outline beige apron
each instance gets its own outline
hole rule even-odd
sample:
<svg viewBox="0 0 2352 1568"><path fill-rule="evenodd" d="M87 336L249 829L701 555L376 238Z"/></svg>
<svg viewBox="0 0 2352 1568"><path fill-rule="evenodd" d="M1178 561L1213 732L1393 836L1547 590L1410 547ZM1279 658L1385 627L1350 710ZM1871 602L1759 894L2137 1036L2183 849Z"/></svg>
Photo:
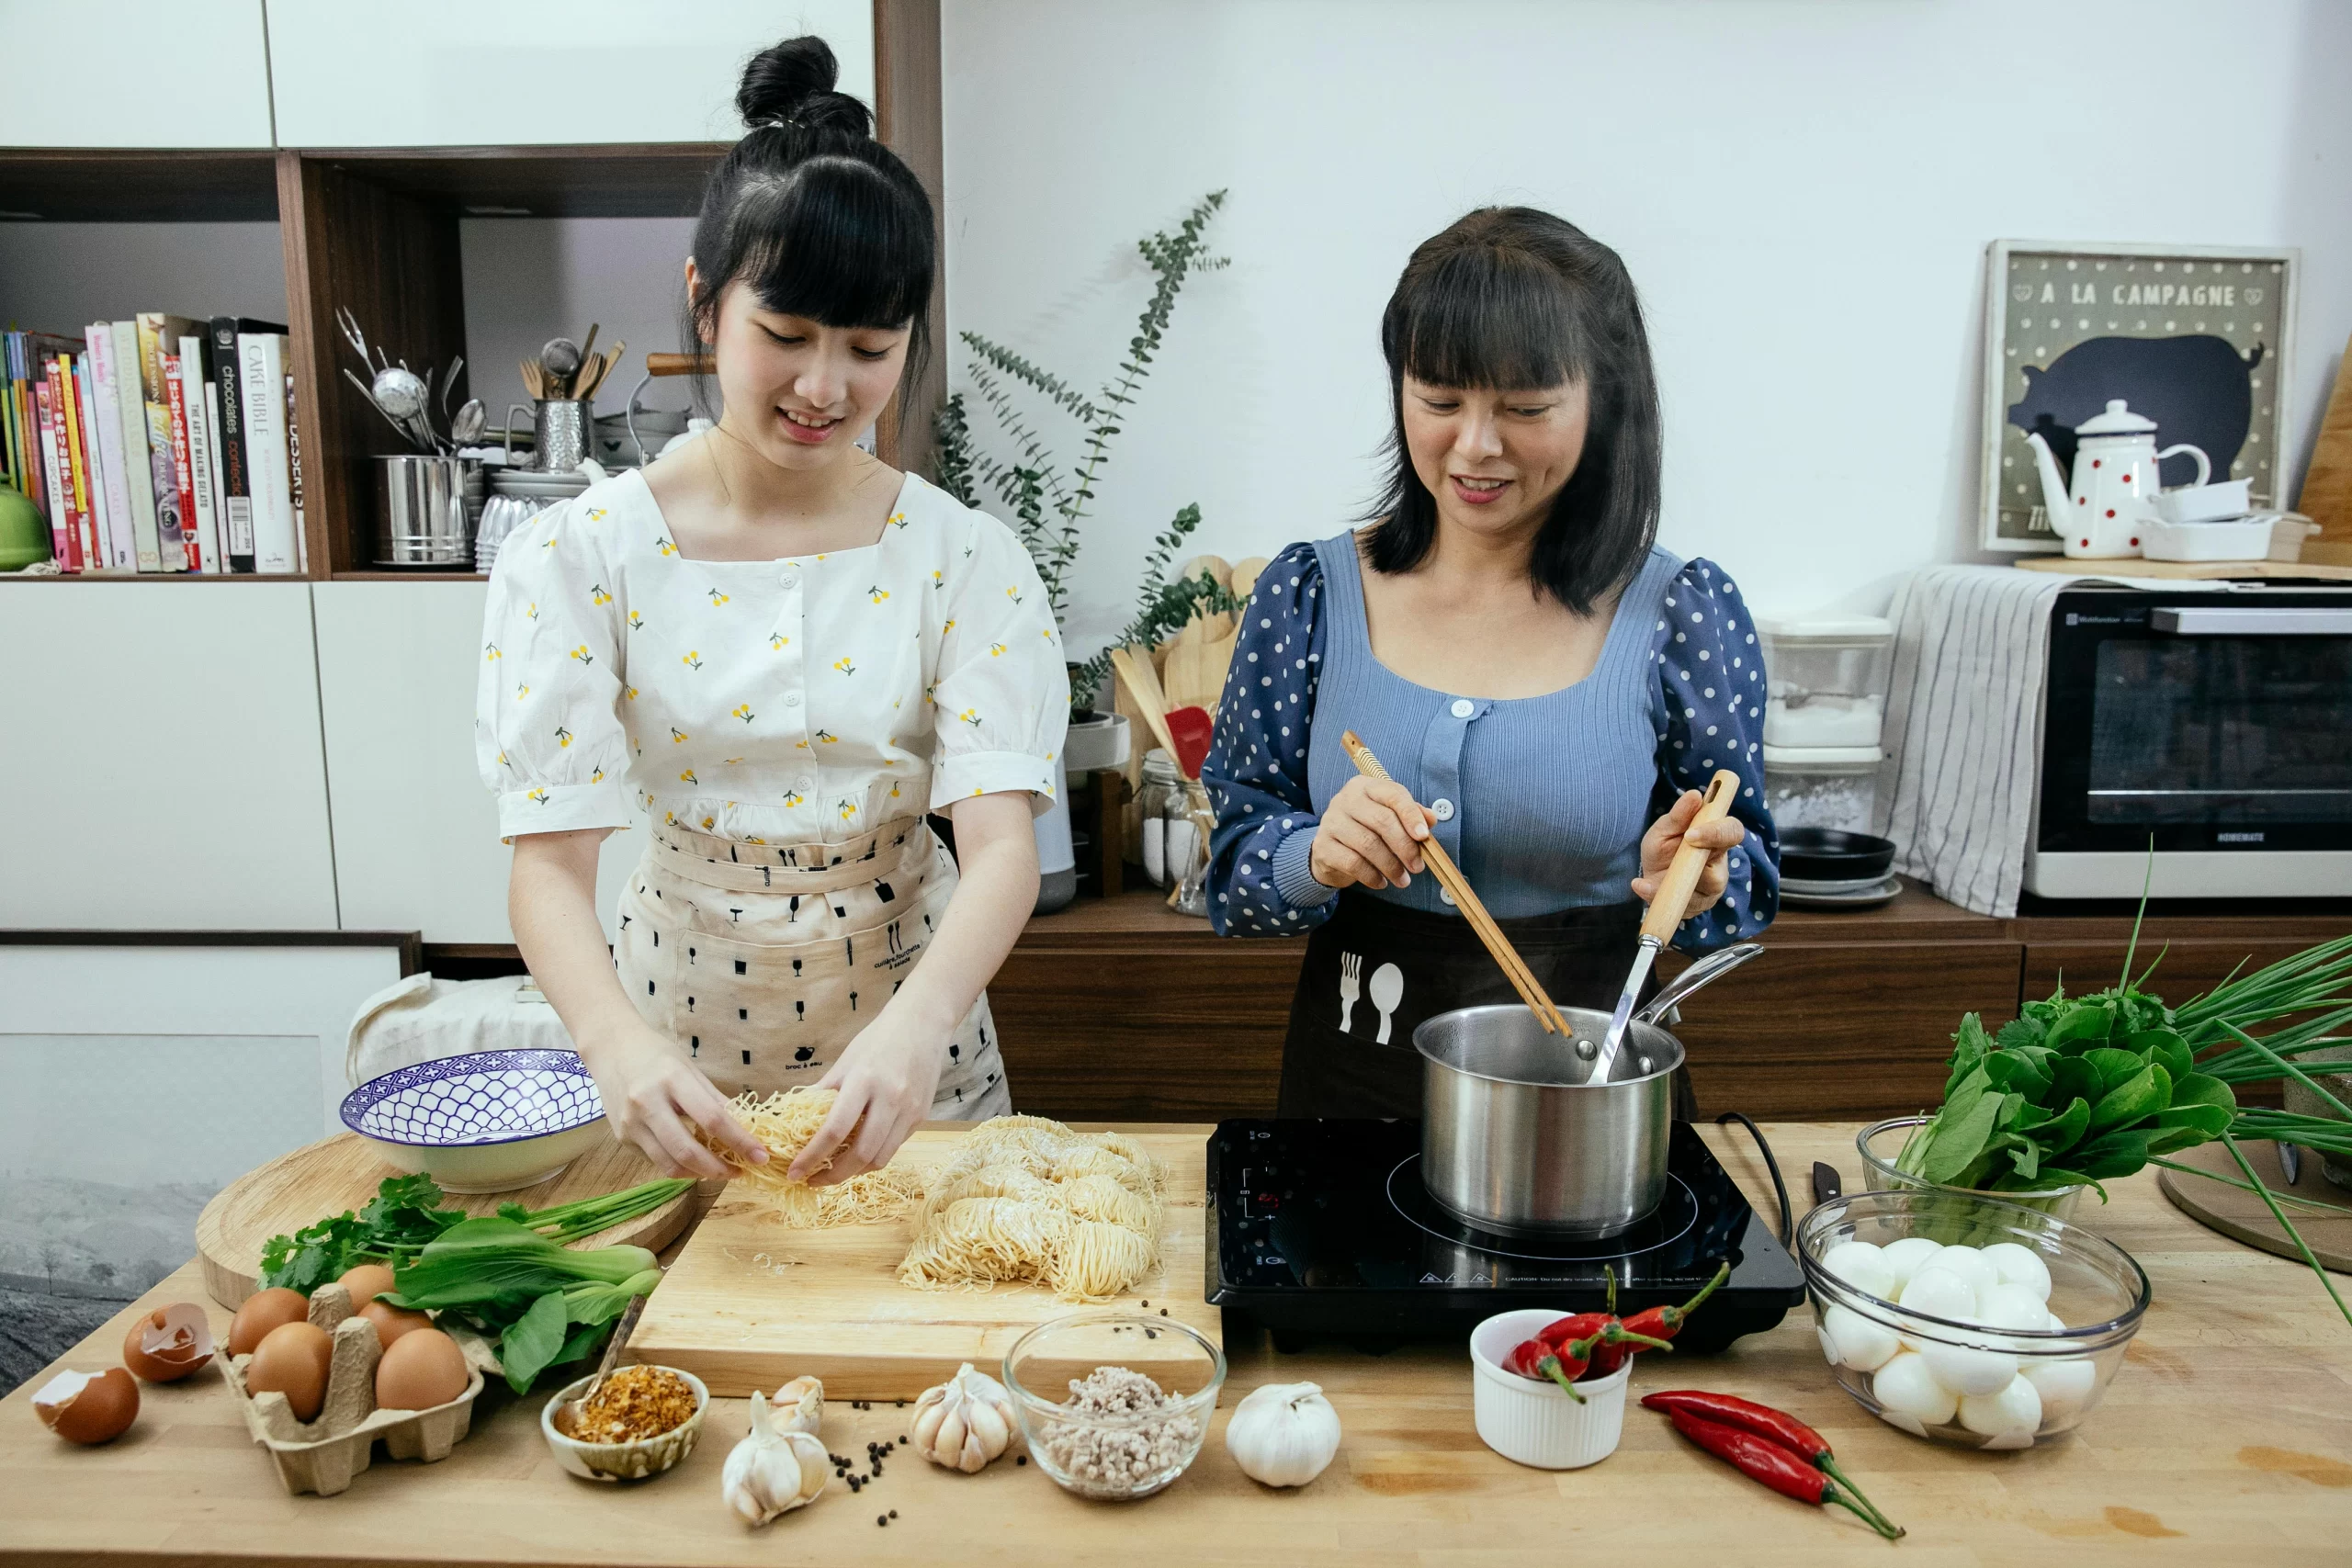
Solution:
<svg viewBox="0 0 2352 1568"><path fill-rule="evenodd" d="M759 845L658 824L621 900L616 960L621 982L648 1022L675 1038L718 1088L728 1094L814 1085L912 971L947 908L957 881L954 862L921 818L905 818L839 844ZM1012 1106L984 992L944 1046L946 1057L931 1114L935 1119L979 1119L1010 1111Z"/></svg>

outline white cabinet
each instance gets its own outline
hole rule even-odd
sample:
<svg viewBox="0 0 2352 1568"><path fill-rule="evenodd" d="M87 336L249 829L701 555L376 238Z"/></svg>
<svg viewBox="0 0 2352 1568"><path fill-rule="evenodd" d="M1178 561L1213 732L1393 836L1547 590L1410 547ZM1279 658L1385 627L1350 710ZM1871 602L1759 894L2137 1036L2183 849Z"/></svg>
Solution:
<svg viewBox="0 0 2352 1568"><path fill-rule="evenodd" d="M335 929L337 918L308 582L104 581L0 583L0 926L59 929L296 931Z"/></svg>
<svg viewBox="0 0 2352 1568"><path fill-rule="evenodd" d="M0 61L7 63L8 87L0 96L0 145L157 148L266 148L271 145L270 96L262 0L6 0L0 4Z"/></svg>
<svg viewBox="0 0 2352 1568"><path fill-rule="evenodd" d="M511 852L499 840L494 802L476 771L472 724L486 583L420 581L410 582L322 582L313 585L327 772L334 809L335 863L346 930L419 931L427 942L512 942L505 908ZM598 910L610 934L623 878L645 847L640 829L616 833L605 840L599 878Z"/></svg>
<svg viewBox="0 0 2352 1568"><path fill-rule="evenodd" d="M840 89L872 103L874 73L870 0L696 0L691 5L652 5L640 0L411 0L400 6L356 5L347 0L270 0L267 11L277 141L288 147L449 146L733 141L742 129L732 104L743 63L752 53L786 37L812 31L825 38L840 61Z"/></svg>

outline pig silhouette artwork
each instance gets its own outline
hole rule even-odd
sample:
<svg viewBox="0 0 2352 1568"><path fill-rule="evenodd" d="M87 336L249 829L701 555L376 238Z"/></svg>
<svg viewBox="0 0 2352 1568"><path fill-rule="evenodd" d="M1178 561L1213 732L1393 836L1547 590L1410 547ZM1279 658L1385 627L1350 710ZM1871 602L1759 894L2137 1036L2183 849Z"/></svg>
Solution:
<svg viewBox="0 0 2352 1568"><path fill-rule="evenodd" d="M2222 336L2197 334L2162 338L2093 337L2066 349L2046 367L2025 366L2026 395L2007 409L2007 422L2023 433L2040 432L2065 471L2071 475L2076 445L2074 426L2103 412L2109 399L2124 398L2132 411L2154 421L2165 446L2183 442L2207 453L2215 481L2228 478L2250 431L2253 372L2266 355L2260 344L2244 356ZM2159 471L2165 487L2189 483L2196 476L2194 460L2184 455L2165 459Z"/></svg>

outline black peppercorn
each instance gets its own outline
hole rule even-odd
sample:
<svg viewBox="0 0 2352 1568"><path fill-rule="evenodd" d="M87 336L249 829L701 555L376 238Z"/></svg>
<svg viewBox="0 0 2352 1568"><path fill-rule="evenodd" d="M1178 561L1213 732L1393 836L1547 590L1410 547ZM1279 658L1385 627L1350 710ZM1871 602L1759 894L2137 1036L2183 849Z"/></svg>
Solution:
<svg viewBox="0 0 2352 1568"><path fill-rule="evenodd" d="M1024 1454L1016 1456L1016 1465L1021 1466L1026 1466L1028 1462L1028 1457Z"/></svg>
<svg viewBox="0 0 2352 1568"><path fill-rule="evenodd" d="M895 1520L899 1516L898 1510L894 1508L888 1511L888 1517Z"/></svg>
<svg viewBox="0 0 2352 1568"><path fill-rule="evenodd" d="M1159 1309L1159 1315L1165 1317L1169 1315L1169 1310L1164 1307Z"/></svg>
<svg viewBox="0 0 2352 1568"><path fill-rule="evenodd" d="M888 1520L887 1516L877 1516L876 1521L877 1527L887 1527Z"/></svg>

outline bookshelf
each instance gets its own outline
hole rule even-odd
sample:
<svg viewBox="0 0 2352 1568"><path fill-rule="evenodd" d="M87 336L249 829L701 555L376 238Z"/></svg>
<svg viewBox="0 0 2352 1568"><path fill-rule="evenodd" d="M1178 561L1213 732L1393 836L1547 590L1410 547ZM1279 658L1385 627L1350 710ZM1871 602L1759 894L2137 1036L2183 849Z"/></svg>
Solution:
<svg viewBox="0 0 2352 1568"><path fill-rule="evenodd" d="M480 581L469 571L378 570L373 563L374 481L368 459L385 448L380 418L340 371L350 357L334 321L337 308L349 308L370 333L414 363L446 364L466 351L467 323L458 224L474 218L690 218L728 142L646 142L566 145L233 149L0 148L0 221L152 222L277 220L281 237L297 415L303 441L308 581ZM942 179L938 0L873 0L876 97L881 133L922 177L939 209ZM902 422L895 406L878 432L887 456L919 464L944 383L944 269L933 304L934 367L909 400L925 417ZM0 573L3 581L284 581L287 578L194 574L31 578ZM902 441L902 423L923 434L922 444ZM452 397L471 395L461 372Z"/></svg>

